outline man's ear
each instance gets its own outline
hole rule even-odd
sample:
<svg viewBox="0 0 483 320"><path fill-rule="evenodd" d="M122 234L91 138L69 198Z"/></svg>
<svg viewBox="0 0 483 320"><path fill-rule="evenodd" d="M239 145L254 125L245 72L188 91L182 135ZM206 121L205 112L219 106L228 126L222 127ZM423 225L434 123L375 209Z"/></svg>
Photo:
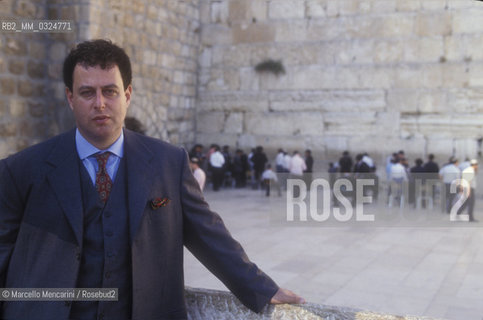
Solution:
<svg viewBox="0 0 483 320"><path fill-rule="evenodd" d="M73 94L68 87L65 88L65 93L70 107L73 111Z"/></svg>
<svg viewBox="0 0 483 320"><path fill-rule="evenodd" d="M129 85L127 89L125 91L125 96L127 105L129 108L130 100L131 102L132 90L132 85Z"/></svg>

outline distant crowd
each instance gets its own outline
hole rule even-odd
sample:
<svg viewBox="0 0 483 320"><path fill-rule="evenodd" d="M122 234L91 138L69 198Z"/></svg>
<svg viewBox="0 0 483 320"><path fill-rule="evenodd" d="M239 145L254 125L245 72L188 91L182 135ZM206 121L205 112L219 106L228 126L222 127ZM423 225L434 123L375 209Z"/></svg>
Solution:
<svg viewBox="0 0 483 320"><path fill-rule="evenodd" d="M205 151L201 144L196 144L189 153L194 174L203 190L207 180L212 183L213 191L218 191L223 186L227 187L244 188L248 185L255 189L266 187L268 197L270 191L269 184L276 188L279 195L287 177L300 177L309 183L312 176L314 161L311 150L305 150L302 156L297 150L290 153L280 147L274 160L275 168L273 168L262 146L254 147L247 155L242 149L238 149L232 154L229 146L221 146L213 144ZM436 162L433 154L428 155L426 162L420 158L414 159L414 165L411 167L404 151L400 150L387 157L385 164L388 206L396 201L400 204L405 201L416 206L419 200L416 191L416 181L421 180L423 185L430 180L439 182L440 188L432 187L432 191L424 191L434 200L436 193L440 194L442 210L449 213L457 200L463 195L461 184L457 186L457 192L451 191L451 186L456 181L463 179L468 183L468 192L464 195L467 199L461 208L467 208L471 220L474 206L476 183L475 177L478 169L478 162L474 159L466 159L460 163L456 158L452 157L441 166ZM338 161L330 162L328 170L331 189L337 179L348 179L353 182L358 179L372 179L375 183L367 189L377 201L380 187L380 178L376 173L376 163L368 153L359 153L353 158L348 151L344 151ZM429 203L427 199L422 202L422 207ZM408 192L404 193L403 186L408 186Z"/></svg>

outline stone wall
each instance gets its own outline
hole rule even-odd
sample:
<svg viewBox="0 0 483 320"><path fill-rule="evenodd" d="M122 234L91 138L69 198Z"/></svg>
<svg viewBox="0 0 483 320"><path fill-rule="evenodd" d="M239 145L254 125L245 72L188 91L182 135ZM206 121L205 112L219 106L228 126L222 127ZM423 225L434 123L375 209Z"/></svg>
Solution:
<svg viewBox="0 0 483 320"><path fill-rule="evenodd" d="M246 148L260 144L272 149L285 146L288 150L310 148L328 153L346 150L387 153L402 149L413 155L424 155L430 152L447 156L454 152L458 156L476 156L480 148L478 141L483 135L483 3L471 0L297 0L249 0L202 0L200 9L203 29L201 34L199 97L197 121L197 141L205 144L213 142ZM267 59L280 60L286 69L286 74L257 73L253 67Z"/></svg>
<svg viewBox="0 0 483 320"><path fill-rule="evenodd" d="M185 294L187 307L188 319L193 320L269 320L273 319L282 320L430 320L430 318L414 316L398 316L351 309L352 308L335 307L308 303L303 305L267 305L258 315L244 306L230 292L192 288L186 288Z"/></svg>
<svg viewBox="0 0 483 320"><path fill-rule="evenodd" d="M139 0L93 1L75 0L66 2L57 0L2 0L0 4L0 18L4 20L49 19L74 20L74 32L53 34L33 33L10 33L0 32L0 158L68 129L74 124L71 112L66 101L62 79L62 63L69 50L78 42L94 38L109 38L115 43L125 48L132 60L134 94L129 114L138 118L145 126L149 135L164 139L176 144L191 145L194 141L196 84L197 78L197 60L199 44L199 0L163 0L149 1Z"/></svg>

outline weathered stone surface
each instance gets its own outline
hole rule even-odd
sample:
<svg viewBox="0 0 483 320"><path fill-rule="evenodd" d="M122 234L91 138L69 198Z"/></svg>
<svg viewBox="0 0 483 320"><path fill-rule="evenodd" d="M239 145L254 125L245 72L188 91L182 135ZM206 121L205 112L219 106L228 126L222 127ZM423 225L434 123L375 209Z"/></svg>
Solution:
<svg viewBox="0 0 483 320"><path fill-rule="evenodd" d="M279 0L277 1L273 1L269 2L269 7L268 14L269 18L274 19L283 19L300 18L304 18L305 10L305 5L304 1Z"/></svg>
<svg viewBox="0 0 483 320"><path fill-rule="evenodd" d="M23 56L27 54L27 43L23 42L20 38L7 38L6 43L6 45L3 50L6 54L18 56Z"/></svg>
<svg viewBox="0 0 483 320"><path fill-rule="evenodd" d="M10 73L17 75L19 75L23 73L25 69L25 62L22 60L11 60L8 66L8 69Z"/></svg>
<svg viewBox="0 0 483 320"><path fill-rule="evenodd" d="M223 131L226 133L230 133L239 134L243 132L243 120L244 118L243 113L235 112L237 113L229 113L224 123L224 127Z"/></svg>
<svg viewBox="0 0 483 320"><path fill-rule="evenodd" d="M206 113L200 113L197 118L197 128L199 132L204 133L219 133L223 130L225 118L225 112L208 112Z"/></svg>
<svg viewBox="0 0 483 320"><path fill-rule="evenodd" d="M46 74L46 68L45 64L40 62L41 63L30 60L27 64L27 72L29 76L35 79L45 78Z"/></svg>
<svg viewBox="0 0 483 320"><path fill-rule="evenodd" d="M223 110L230 111L254 111L259 112L268 111L268 101L267 96L261 93L239 92L220 92L216 93L200 93L201 98L198 107L200 111L219 111Z"/></svg>
<svg viewBox="0 0 483 320"><path fill-rule="evenodd" d="M424 320L422 319L430 320L429 318L412 316L410 317L396 316L365 311L355 309L313 304L309 303L301 305L267 305L258 315L241 304L232 294L227 292L204 289L186 288L185 293L187 307L188 319L193 320L218 320L222 319L251 320L267 320L271 319L286 320L323 320L327 319L348 320Z"/></svg>
<svg viewBox="0 0 483 320"><path fill-rule="evenodd" d="M272 25L264 23L259 23L255 24L251 23L238 23L233 26L232 33L233 44L246 43L270 42L275 40L275 29Z"/></svg>
<svg viewBox="0 0 483 320"><path fill-rule="evenodd" d="M16 84L14 80L10 78L0 78L0 93L3 95L11 95L15 93L15 90Z"/></svg>
<svg viewBox="0 0 483 320"><path fill-rule="evenodd" d="M270 109L277 111L288 111L292 110L309 111L323 111L327 112L331 111L360 112L383 110L386 106L385 96L385 92L381 90L363 90L359 91L343 90L309 91L285 92L275 92L270 94Z"/></svg>
<svg viewBox="0 0 483 320"><path fill-rule="evenodd" d="M277 135L294 136L320 134L324 131L324 119L321 113L315 112L272 112L270 113L247 113L245 116L245 126L247 132L260 135Z"/></svg>

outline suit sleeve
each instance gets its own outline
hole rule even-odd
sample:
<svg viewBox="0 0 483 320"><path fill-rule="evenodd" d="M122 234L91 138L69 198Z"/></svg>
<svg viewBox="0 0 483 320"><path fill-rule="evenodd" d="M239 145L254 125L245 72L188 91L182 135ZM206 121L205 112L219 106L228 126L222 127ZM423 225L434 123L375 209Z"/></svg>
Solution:
<svg viewBox="0 0 483 320"><path fill-rule="evenodd" d="M184 244L214 275L218 277L243 304L255 312L259 312L271 299L279 288L273 280L259 269L254 263L250 261L242 247L230 234L219 215L210 210L202 195L200 189L189 168L186 154L185 152L180 160L183 164L181 188L181 197L183 212Z"/></svg>
<svg viewBox="0 0 483 320"><path fill-rule="evenodd" d="M10 258L14 248L23 213L23 207L20 195L12 175L7 165L6 160L1 160L0 163L0 287L5 287L6 275Z"/></svg>

